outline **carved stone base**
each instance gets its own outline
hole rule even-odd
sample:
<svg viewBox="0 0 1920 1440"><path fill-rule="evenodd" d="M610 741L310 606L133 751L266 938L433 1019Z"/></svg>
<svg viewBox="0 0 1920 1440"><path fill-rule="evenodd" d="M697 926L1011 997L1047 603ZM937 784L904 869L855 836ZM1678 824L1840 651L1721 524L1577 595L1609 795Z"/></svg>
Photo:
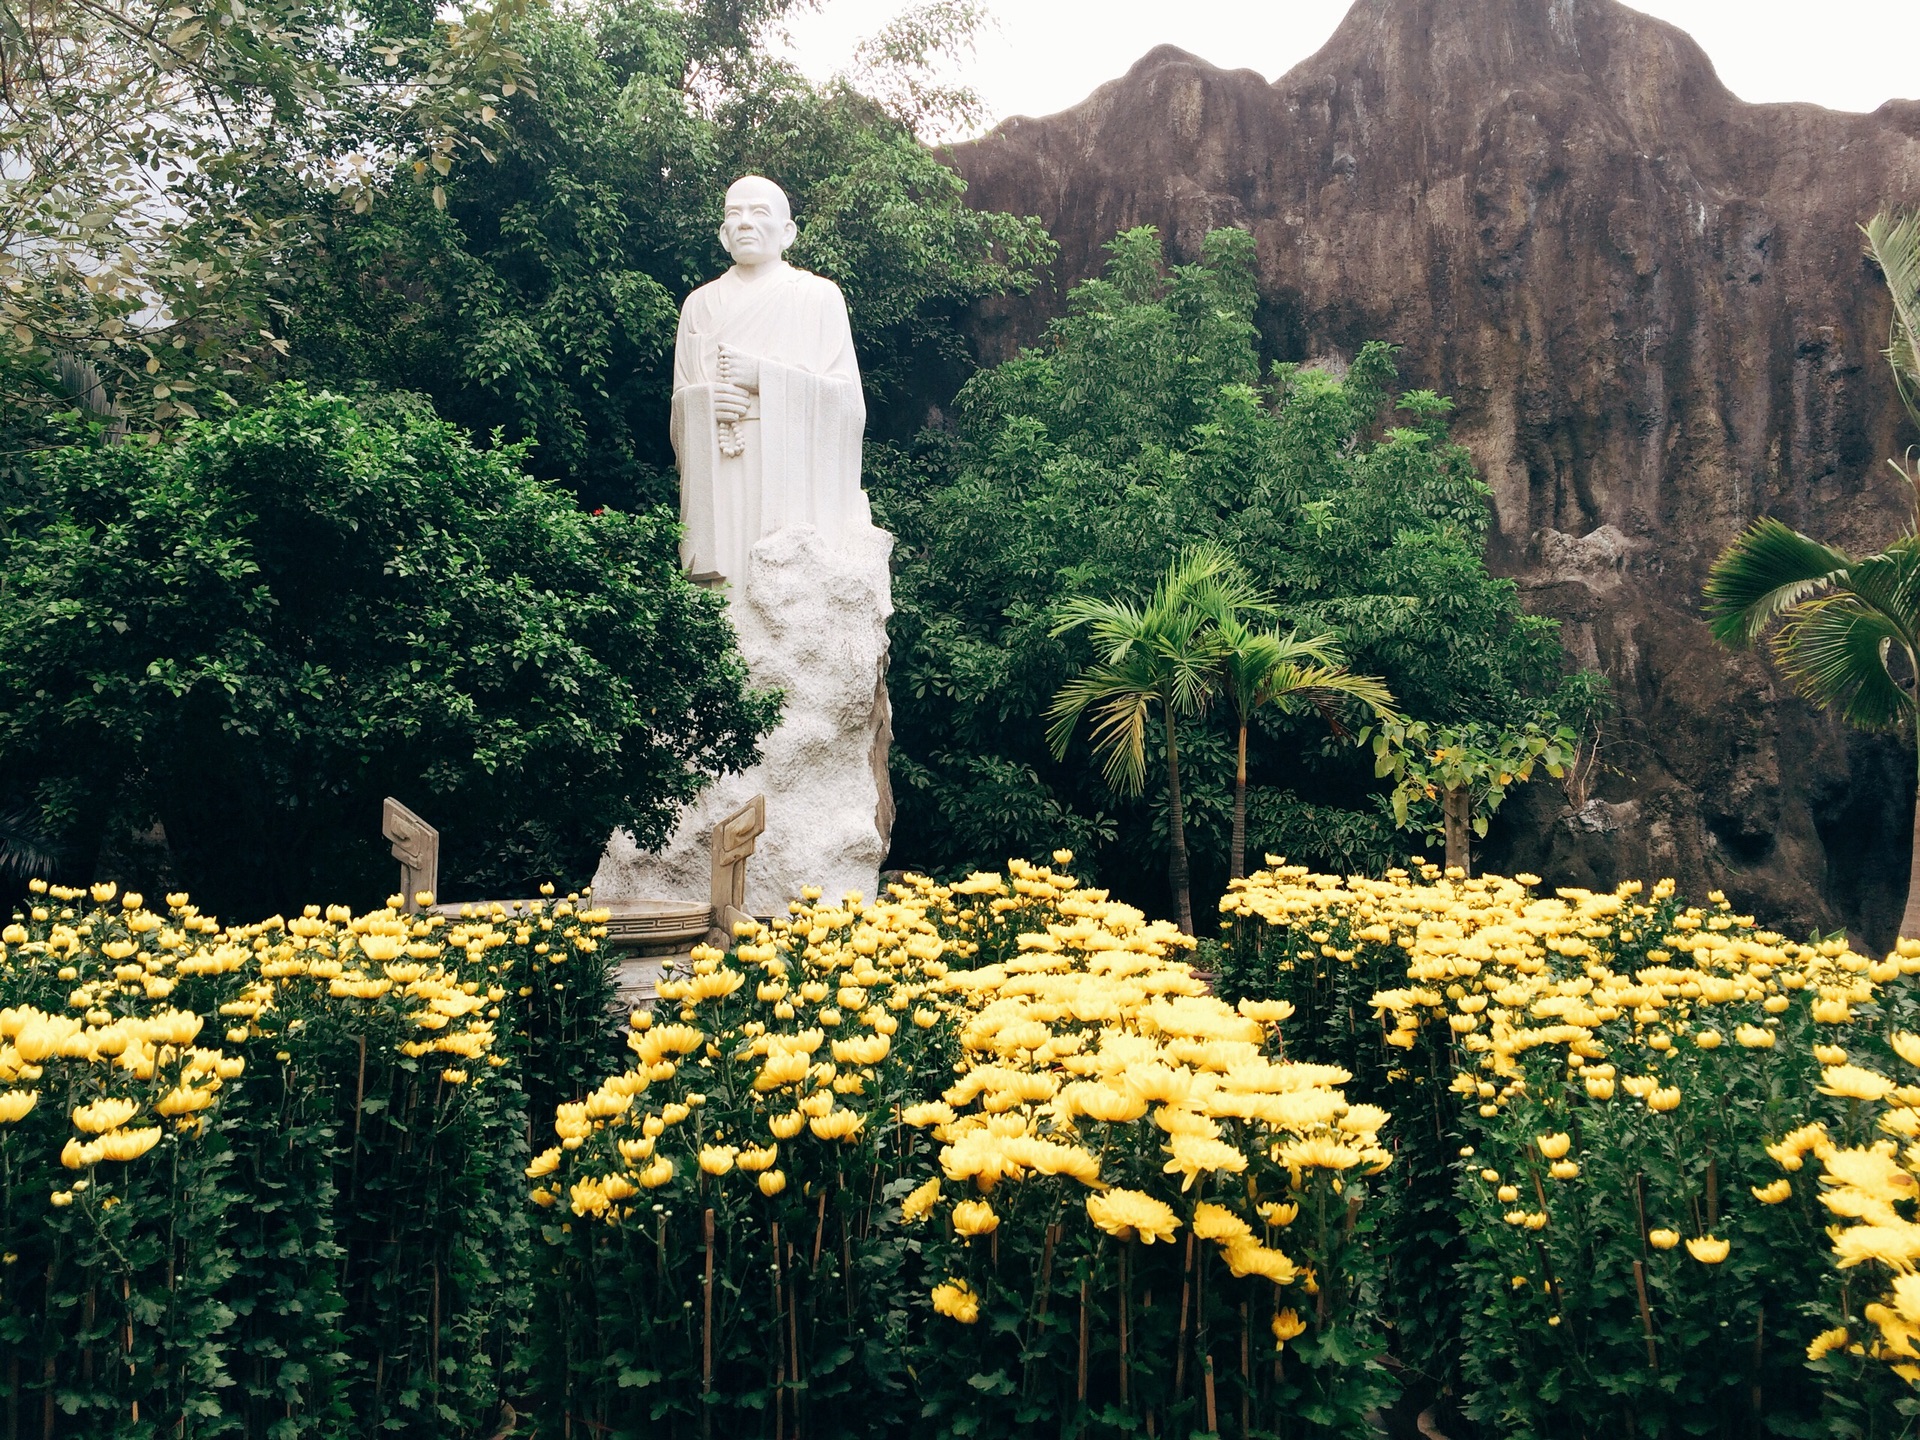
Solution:
<svg viewBox="0 0 1920 1440"><path fill-rule="evenodd" d="M639 852L625 831L612 836L593 883L597 903L660 898L714 903L714 830L760 794L765 796L765 829L745 862L743 892L729 903L748 915L764 918L779 913L810 884L834 899L851 890L871 898L890 837L893 801L885 776L891 724L885 687L892 537L876 528L846 550L831 550L812 526L794 526L762 539L753 548L745 594L731 596L731 614L754 685L780 688L786 696L781 723L762 745L762 762L741 775L722 777L686 813L677 832L657 855Z"/></svg>

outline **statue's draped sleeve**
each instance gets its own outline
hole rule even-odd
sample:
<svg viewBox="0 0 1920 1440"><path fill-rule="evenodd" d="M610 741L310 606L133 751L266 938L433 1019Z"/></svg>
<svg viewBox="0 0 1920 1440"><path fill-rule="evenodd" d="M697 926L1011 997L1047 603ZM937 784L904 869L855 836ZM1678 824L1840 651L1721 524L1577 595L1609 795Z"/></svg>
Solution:
<svg viewBox="0 0 1920 1440"><path fill-rule="evenodd" d="M805 359L781 353L762 361L759 394L763 448L760 534L768 534L789 524L816 524L830 544L844 544L853 531L871 528L870 511L859 481L865 408L845 302L837 286L808 275L806 317L810 331Z"/></svg>

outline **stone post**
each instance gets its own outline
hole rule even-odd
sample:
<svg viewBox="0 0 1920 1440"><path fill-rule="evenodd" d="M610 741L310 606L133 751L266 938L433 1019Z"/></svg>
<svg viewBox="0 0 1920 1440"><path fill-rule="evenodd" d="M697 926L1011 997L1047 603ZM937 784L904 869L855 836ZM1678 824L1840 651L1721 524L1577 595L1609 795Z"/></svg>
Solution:
<svg viewBox="0 0 1920 1440"><path fill-rule="evenodd" d="M746 867L766 826L766 804L764 795L755 795L752 800L714 825L711 843L711 899L713 919L710 942L723 949L732 946L734 924L752 919L745 909Z"/></svg>
<svg viewBox="0 0 1920 1440"><path fill-rule="evenodd" d="M392 843L391 854L401 865L402 909L413 910L424 908L415 897L421 892L428 892L430 900L438 898L439 832L394 798L386 797L383 808L383 836Z"/></svg>

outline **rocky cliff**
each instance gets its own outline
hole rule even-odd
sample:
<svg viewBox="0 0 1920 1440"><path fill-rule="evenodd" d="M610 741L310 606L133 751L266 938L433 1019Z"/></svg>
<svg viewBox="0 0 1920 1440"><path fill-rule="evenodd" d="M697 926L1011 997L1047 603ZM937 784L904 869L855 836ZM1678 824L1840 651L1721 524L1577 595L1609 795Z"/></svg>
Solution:
<svg viewBox="0 0 1920 1440"><path fill-rule="evenodd" d="M1399 343L1404 382L1446 392L1497 502L1493 566L1518 579L1530 608L1561 618L1570 655L1612 677L1621 711L1595 798L1576 814L1548 782L1511 809L1490 860L1533 867L1562 884L1674 873L1695 896L1715 887L1784 927L1846 925L1879 943L1890 936L1904 892L1914 780L1910 752L1888 739L1856 736L1802 704L1766 662L1717 650L1700 620L1700 587L1712 558L1752 519L1767 512L1839 544L1874 546L1907 522L1906 494L1885 460L1914 441L1881 358L1890 312L1856 227L1881 205L1920 202L1920 102L1892 102L1869 116L1737 101L1687 35L1610 0L1359 0L1325 48L1274 83L1161 47L1075 109L1044 119L1015 119L954 153L977 204L1041 215L1062 244L1055 292L981 314L977 331L991 356L1032 338L1067 285L1097 270L1103 243L1119 228L1152 223L1185 260L1212 226L1241 225L1258 238L1264 340L1278 359L1338 359L1374 336Z"/></svg>

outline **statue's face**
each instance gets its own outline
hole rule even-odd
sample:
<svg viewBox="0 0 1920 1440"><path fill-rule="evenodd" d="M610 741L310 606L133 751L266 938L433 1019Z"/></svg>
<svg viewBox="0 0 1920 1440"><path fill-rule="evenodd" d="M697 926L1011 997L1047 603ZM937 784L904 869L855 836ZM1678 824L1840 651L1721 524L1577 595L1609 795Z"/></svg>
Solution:
<svg viewBox="0 0 1920 1440"><path fill-rule="evenodd" d="M778 259L794 240L796 232L786 195L778 186L759 177L748 177L735 183L727 192L723 222L719 234L722 245L737 264L755 265Z"/></svg>

